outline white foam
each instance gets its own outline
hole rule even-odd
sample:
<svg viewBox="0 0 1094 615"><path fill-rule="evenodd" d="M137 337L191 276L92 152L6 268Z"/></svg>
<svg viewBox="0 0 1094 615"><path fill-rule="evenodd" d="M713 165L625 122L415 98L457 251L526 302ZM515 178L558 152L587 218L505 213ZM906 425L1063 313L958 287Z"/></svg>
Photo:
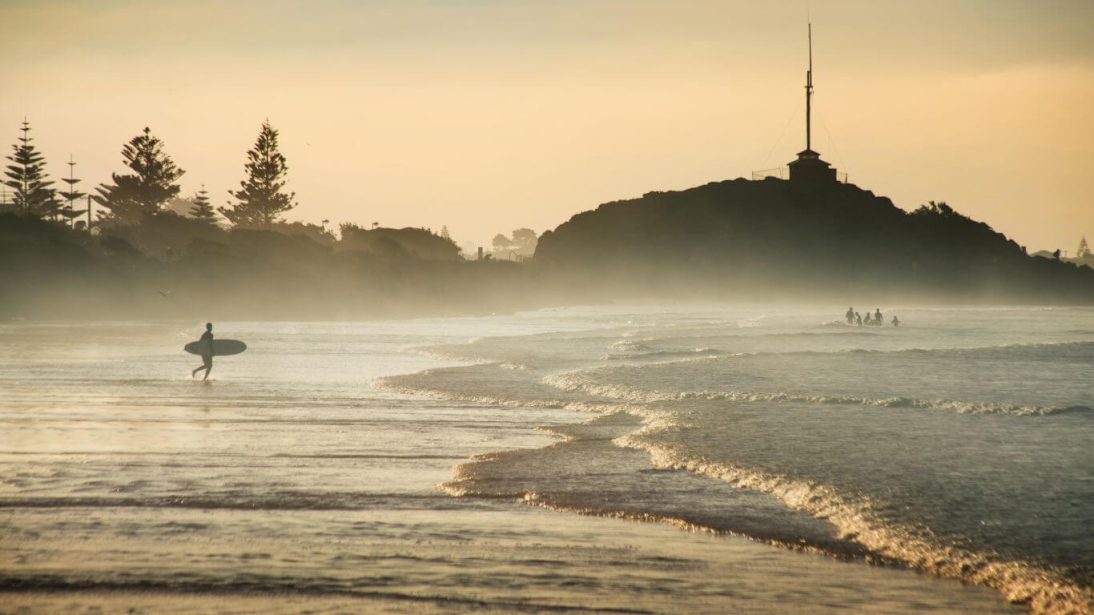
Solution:
<svg viewBox="0 0 1094 615"><path fill-rule="evenodd" d="M1040 615L1056 615L1090 613L1094 604L1094 591L1071 584L1059 573L1020 562L997 559L951 546L938 544L912 530L894 526L873 515L870 501L858 501L846 498L830 487L773 474L767 474L736 466L678 456L671 448L651 442L648 436L652 429L615 439L617 444L647 451L654 466L669 469L680 469L725 481L736 487L763 492L775 496L788 506L827 520L840 530L842 538L856 540L882 557L903 562L936 575L990 587L999 591L1011 602L1028 604L1032 611Z"/></svg>
<svg viewBox="0 0 1094 615"><path fill-rule="evenodd" d="M1094 412L1090 407L1079 405L1057 407L943 399L919 399L903 397L876 398L850 395L809 395L785 392L717 391L700 390L696 391L675 391L647 390L621 384L599 382L594 377L598 369L588 369L555 374L542 378L543 383L565 391L579 391L592 395L629 402L646 403L693 400L747 402L799 402L823 404L847 404L873 406L887 408L910 408L951 411L963 414L1002 414L1016 416L1040 416L1074 412Z"/></svg>

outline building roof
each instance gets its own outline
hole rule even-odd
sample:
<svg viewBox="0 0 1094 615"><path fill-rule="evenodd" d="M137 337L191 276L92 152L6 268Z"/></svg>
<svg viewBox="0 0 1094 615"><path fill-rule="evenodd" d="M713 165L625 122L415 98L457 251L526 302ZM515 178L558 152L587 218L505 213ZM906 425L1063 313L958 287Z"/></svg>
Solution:
<svg viewBox="0 0 1094 615"><path fill-rule="evenodd" d="M795 160L790 162L789 165L797 165L801 164L820 165L827 167L831 166L829 163L821 159L819 153L810 149L806 149L796 155L799 157Z"/></svg>

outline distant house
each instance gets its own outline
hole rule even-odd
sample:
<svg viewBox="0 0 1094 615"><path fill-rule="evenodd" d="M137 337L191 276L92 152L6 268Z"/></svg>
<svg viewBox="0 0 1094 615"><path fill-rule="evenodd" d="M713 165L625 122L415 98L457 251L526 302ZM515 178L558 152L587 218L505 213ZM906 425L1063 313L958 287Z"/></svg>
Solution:
<svg viewBox="0 0 1094 615"><path fill-rule="evenodd" d="M788 164L789 168L789 178L792 183L834 183L838 181L836 169L820 158L819 153L807 148L798 154L798 158Z"/></svg>

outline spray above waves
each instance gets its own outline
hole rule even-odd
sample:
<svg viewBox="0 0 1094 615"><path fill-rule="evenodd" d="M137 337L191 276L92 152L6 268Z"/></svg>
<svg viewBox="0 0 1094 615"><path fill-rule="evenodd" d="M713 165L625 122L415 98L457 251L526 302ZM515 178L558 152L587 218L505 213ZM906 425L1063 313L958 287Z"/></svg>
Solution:
<svg viewBox="0 0 1094 615"><path fill-rule="evenodd" d="M581 391L591 395L633 403L650 403L693 400L743 402L793 402L823 404L844 404L873 406L881 408L908 408L951 411L963 414L999 414L1024 417L1054 415L1072 413L1094 415L1094 408L1081 405L1054 407L940 399L931 400L900 397L877 398L849 395L810 395L795 393L781 392L719 391L671 391L645 390L623 385L598 382L591 374L594 370L581 370L543 377L542 382L565 391Z"/></svg>
<svg viewBox="0 0 1094 615"><path fill-rule="evenodd" d="M601 356L601 361L614 361L649 362L656 361L663 362L667 360L679 359L712 358L724 355L721 351L711 348L695 348L688 350L652 350L633 352L626 352Z"/></svg>
<svg viewBox="0 0 1094 615"><path fill-rule="evenodd" d="M493 362L456 368L439 368L408 375L383 377L373 381L373 387L399 393L449 401L458 401L510 407L566 409L575 411L600 413L618 409L625 404L612 400L595 400L582 393L569 395L564 391L544 386L542 389L522 392L512 390L507 393L487 386L479 386L479 381L469 384L455 381L452 374L463 374L475 369L484 382L498 381L490 375L507 372L515 372L518 378L522 370L511 370Z"/></svg>
<svg viewBox="0 0 1094 615"><path fill-rule="evenodd" d="M1066 415L1094 416L1094 407L1079 403L1056 406L938 398L930 399L901 396L876 397L842 394L817 394L783 391L717 390L670 390L648 389L620 383L605 382L602 376L616 367L596 367L541 376L536 390L530 390L531 382L519 382L507 391L497 386L496 370L523 372L526 368L497 363L480 363L469 366L428 370L416 374L379 378L373 382L375 387L405 394L425 395L431 398L518 407L564 408L587 412L598 412L626 405L641 405L660 402L703 401L794 403L833 405L856 405L883 408L904 408L955 412L959 414L987 414L1027 417ZM654 356L636 367L669 366L706 361L712 358L704 354L686 353L684 358ZM469 385L462 377L476 371L476 381ZM531 371L527 377L532 380L537 374Z"/></svg>

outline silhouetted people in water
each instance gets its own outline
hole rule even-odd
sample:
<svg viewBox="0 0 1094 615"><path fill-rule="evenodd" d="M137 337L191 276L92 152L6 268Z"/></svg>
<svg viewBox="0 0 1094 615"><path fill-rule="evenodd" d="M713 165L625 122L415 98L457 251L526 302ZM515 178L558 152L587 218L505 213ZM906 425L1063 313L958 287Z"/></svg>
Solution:
<svg viewBox="0 0 1094 615"><path fill-rule="evenodd" d="M213 327L212 323L206 323L206 331L200 336L199 342L206 342L206 350L201 356L203 364L192 371L192 378L196 376L197 371L206 370L202 381L207 380L213 366L213 346L214 336L212 332Z"/></svg>
<svg viewBox="0 0 1094 615"><path fill-rule="evenodd" d="M865 318L852 308L848 308L846 314L842 314L847 317L847 324L851 325L880 327L885 325L885 317L882 313L882 308L877 308L873 314L867 311ZM900 319L893 315L893 326L897 327L900 326Z"/></svg>
<svg viewBox="0 0 1094 615"><path fill-rule="evenodd" d="M883 326L885 323L883 315L878 307L873 315L868 311L864 319L858 312L853 311L853 307L848 309L845 316L849 325L854 325L861 326L865 325L870 326ZM892 326L897 327L900 323L899 319L894 315L892 321Z"/></svg>

